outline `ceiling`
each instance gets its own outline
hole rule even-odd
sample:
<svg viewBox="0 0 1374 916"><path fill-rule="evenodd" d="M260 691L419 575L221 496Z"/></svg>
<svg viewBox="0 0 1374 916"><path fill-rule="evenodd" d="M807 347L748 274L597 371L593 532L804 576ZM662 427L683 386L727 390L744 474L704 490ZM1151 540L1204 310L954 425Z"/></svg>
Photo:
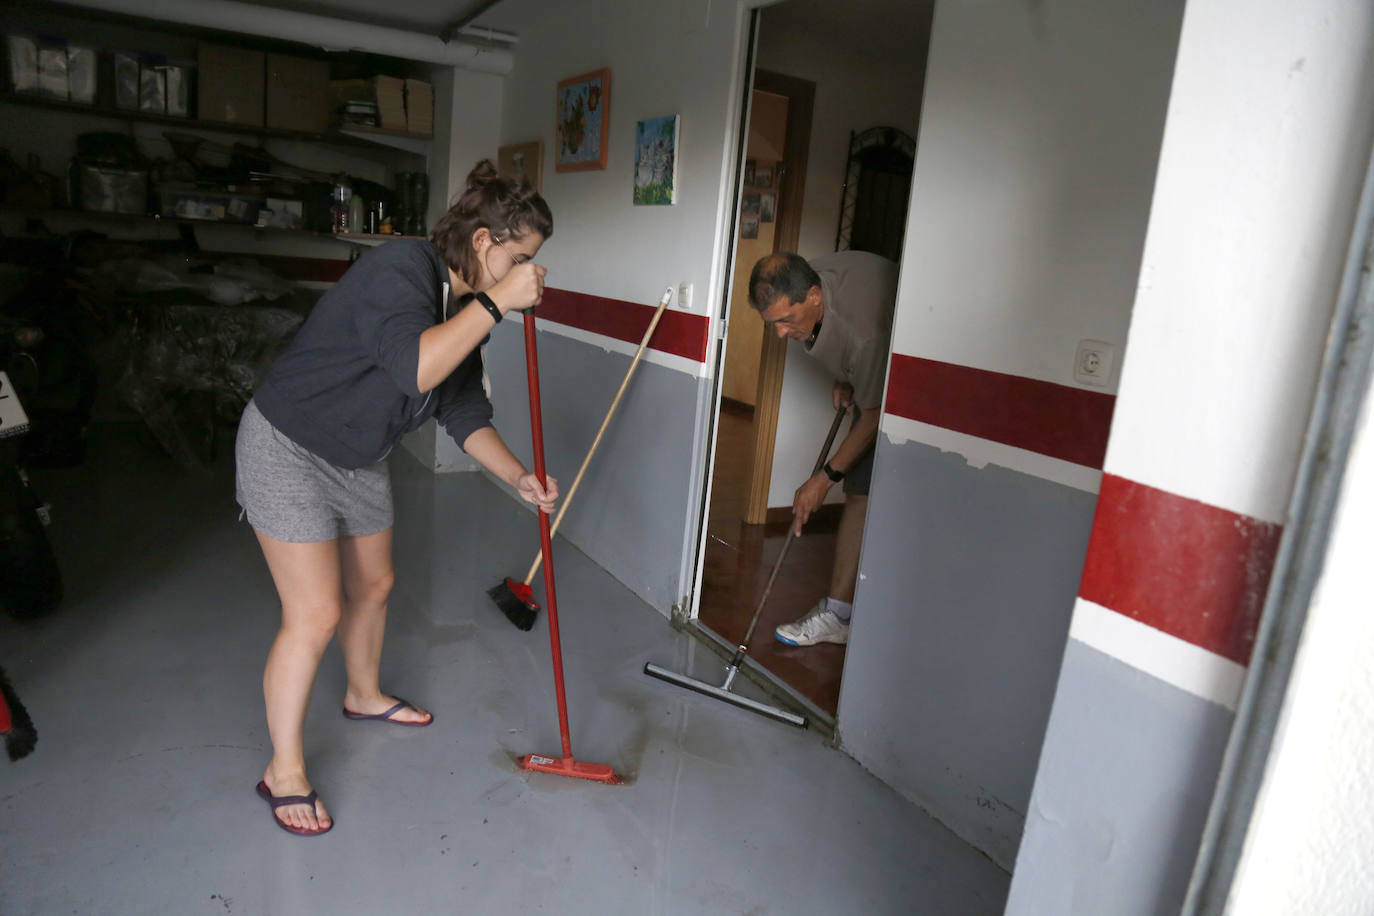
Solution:
<svg viewBox="0 0 1374 916"><path fill-rule="evenodd" d="M406 0L400 3L380 4L372 0L255 0L246 0L258 5L309 13L371 25L382 26L435 35L456 24L475 19L475 24L494 29L519 34L517 13L502 10L509 4L494 0Z"/></svg>
<svg viewBox="0 0 1374 916"><path fill-rule="evenodd" d="M436 35L462 21L519 36L521 25L539 16L540 9L550 5L565 6L579 0L406 0L400 3L380 4L373 0L247 0L261 5L312 13L372 25L386 26ZM790 0L763 7L765 21L833 36L861 34L866 45L875 42L925 48L933 0Z"/></svg>

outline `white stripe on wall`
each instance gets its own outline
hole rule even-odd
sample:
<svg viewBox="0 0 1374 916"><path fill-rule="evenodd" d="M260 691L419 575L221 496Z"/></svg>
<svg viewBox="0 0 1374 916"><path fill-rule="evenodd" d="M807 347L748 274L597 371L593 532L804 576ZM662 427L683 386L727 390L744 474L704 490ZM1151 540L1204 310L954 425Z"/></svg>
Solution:
<svg viewBox="0 0 1374 916"><path fill-rule="evenodd" d="M967 463L976 468L992 464L1095 494L1099 492L1102 474L1100 470L1047 456L1031 451L890 414L885 414L879 427L893 444L915 441L960 455Z"/></svg>
<svg viewBox="0 0 1374 916"><path fill-rule="evenodd" d="M1231 660L1080 597L1076 602L1069 636L1144 672L1201 698L1235 711L1247 669Z"/></svg>

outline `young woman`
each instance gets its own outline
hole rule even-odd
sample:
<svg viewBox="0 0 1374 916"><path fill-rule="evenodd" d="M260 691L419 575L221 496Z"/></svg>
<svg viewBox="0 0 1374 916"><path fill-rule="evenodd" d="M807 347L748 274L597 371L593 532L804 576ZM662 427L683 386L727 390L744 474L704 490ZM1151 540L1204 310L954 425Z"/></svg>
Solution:
<svg viewBox="0 0 1374 916"><path fill-rule="evenodd" d="M365 254L319 301L282 356L274 363L243 413L236 446L238 500L257 535L280 598L283 620L267 660L263 687L273 756L257 788L281 828L298 835L320 835L333 825L307 778L301 732L319 662L330 639L337 634L348 675L342 710L347 718L418 727L434 721L421 707L382 692L378 680L388 595L394 578L391 553L393 510L386 455L402 436L434 416L460 447L546 513L558 496L555 480L545 489L511 452L491 424L492 409L484 388L480 346L504 313L539 304L546 270L531 260L553 231L549 206L527 183L503 180L485 159L468 176L466 190L436 226L430 240L395 240Z"/></svg>

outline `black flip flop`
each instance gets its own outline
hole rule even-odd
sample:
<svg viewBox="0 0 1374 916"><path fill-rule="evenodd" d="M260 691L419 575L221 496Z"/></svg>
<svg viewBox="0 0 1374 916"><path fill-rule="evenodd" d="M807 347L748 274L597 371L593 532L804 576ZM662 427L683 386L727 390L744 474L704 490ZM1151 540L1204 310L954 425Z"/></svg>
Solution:
<svg viewBox="0 0 1374 916"><path fill-rule="evenodd" d="M395 725L409 727L427 727L435 721L432 712L428 720L421 722L409 722L396 720L391 717L404 708L408 708L420 712L419 708L413 704L398 697L399 702L381 714L363 714L351 711L345 706L342 711L344 716L349 719L359 721L382 721Z"/></svg>
<svg viewBox="0 0 1374 916"><path fill-rule="evenodd" d="M270 804L272 811L272 818L276 824L284 830L295 835L304 836L318 836L328 832L332 829L333 823L332 819L329 827L314 830L290 825L275 816L275 812L279 807L294 805L310 805L313 810L318 794L312 790L308 796L274 796L264 781L260 781L256 787L257 794Z"/></svg>

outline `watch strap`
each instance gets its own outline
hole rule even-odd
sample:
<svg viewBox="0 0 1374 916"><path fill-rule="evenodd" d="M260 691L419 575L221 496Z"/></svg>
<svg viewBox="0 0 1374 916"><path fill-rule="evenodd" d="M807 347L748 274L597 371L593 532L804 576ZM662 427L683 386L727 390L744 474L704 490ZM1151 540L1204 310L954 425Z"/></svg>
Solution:
<svg viewBox="0 0 1374 916"><path fill-rule="evenodd" d="M841 482L845 476L844 472L838 471L833 468L828 461L823 464L822 470L832 482Z"/></svg>
<svg viewBox="0 0 1374 916"><path fill-rule="evenodd" d="M476 292L474 297L490 315L497 324L500 324L503 319L502 313L488 294L484 292Z"/></svg>

